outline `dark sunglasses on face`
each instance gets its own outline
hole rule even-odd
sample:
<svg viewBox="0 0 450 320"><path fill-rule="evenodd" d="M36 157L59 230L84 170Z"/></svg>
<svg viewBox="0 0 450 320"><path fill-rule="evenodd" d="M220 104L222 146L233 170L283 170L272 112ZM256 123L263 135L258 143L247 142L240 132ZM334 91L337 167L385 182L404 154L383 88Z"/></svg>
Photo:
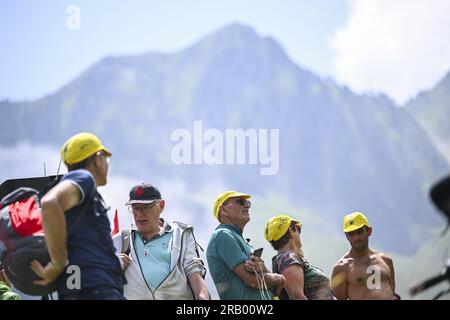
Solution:
<svg viewBox="0 0 450 320"><path fill-rule="evenodd" d="M242 205L240 206L248 205L248 207L251 207L251 202L243 198L238 198L240 199L236 199L236 203Z"/></svg>

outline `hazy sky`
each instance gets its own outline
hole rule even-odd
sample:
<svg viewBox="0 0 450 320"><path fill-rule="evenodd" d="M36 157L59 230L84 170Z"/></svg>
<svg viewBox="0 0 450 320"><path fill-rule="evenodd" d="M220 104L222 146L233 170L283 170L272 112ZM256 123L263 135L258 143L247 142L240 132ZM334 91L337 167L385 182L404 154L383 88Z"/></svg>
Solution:
<svg viewBox="0 0 450 320"><path fill-rule="evenodd" d="M105 56L147 53L152 51L173 52L183 49L205 36L233 22L243 23L252 27L263 36L271 36L281 43L291 58L300 65L324 77L331 77L339 83L347 85L357 92L382 91L401 104L419 91L433 87L450 70L450 0L277 0L226 0L221 1L207 0L182 1L178 0L153 0L39 1L0 1L0 99L27 100L39 98L53 92L74 78L91 65ZM70 29L67 24L74 17L69 8L74 4L80 11L80 29Z"/></svg>

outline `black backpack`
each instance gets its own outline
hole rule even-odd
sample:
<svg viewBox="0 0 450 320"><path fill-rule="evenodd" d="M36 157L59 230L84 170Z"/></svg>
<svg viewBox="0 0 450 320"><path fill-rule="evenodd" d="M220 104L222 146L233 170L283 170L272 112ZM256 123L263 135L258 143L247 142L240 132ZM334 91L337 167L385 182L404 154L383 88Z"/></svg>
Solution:
<svg viewBox="0 0 450 320"><path fill-rule="evenodd" d="M43 195L59 181L54 180L41 193L34 188L20 187L8 194L0 200L0 242L3 242L6 249L2 256L0 251L0 269L4 269L9 281L18 289L24 293L32 295L47 295L52 292L56 291L56 281L45 286L36 285L32 282L40 279L38 275L33 272L30 267L32 261L37 260L44 266L50 262L50 258L46 244L41 219L41 210L40 201ZM87 204L85 208L77 218L77 219L68 232L68 235L74 230L89 206Z"/></svg>

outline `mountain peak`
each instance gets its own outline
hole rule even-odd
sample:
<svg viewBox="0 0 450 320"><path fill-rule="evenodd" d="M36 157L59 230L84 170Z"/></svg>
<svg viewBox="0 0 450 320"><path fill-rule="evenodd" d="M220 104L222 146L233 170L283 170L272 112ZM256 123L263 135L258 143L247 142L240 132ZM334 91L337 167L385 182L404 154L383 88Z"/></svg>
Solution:
<svg viewBox="0 0 450 320"><path fill-rule="evenodd" d="M194 48L199 46L202 47L204 46L209 48L214 47L224 48L225 47L239 47L246 46L250 44L255 45L263 39L254 29L248 26L241 24L237 23L233 23L228 25L209 34L187 49Z"/></svg>
<svg viewBox="0 0 450 320"><path fill-rule="evenodd" d="M277 41L269 37L262 36L255 31L252 27L239 23L232 23L208 35L179 53L184 54L188 53L195 55L199 55L203 57L213 57L217 55L228 54L239 52L245 52L249 56L259 56L272 61L291 61L282 47Z"/></svg>
<svg viewBox="0 0 450 320"><path fill-rule="evenodd" d="M215 37L230 37L251 38L260 38L256 31L251 27L247 25L239 23L235 22L237 23L232 23L212 33Z"/></svg>

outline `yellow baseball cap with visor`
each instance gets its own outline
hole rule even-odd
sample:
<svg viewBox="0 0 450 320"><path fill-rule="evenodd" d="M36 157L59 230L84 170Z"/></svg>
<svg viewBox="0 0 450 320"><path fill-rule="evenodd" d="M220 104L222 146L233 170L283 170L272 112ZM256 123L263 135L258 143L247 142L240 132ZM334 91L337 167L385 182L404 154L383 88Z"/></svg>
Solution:
<svg viewBox="0 0 450 320"><path fill-rule="evenodd" d="M368 220L366 216L360 212L354 212L345 216L343 220L343 231L346 233L354 231L364 226L370 227Z"/></svg>
<svg viewBox="0 0 450 320"><path fill-rule="evenodd" d="M214 217L218 220L218 216L220 208L223 204L226 201L231 198L238 197L242 197L247 200L251 197L249 194L247 194L235 191L226 191L217 196L213 206Z"/></svg>
<svg viewBox="0 0 450 320"><path fill-rule="evenodd" d="M297 225L301 226L303 224L299 221L285 214L279 214L269 219L265 226L264 231L264 236L267 241L270 242L279 240L282 236L286 233L293 222Z"/></svg>
<svg viewBox="0 0 450 320"><path fill-rule="evenodd" d="M99 151L104 151L106 156L109 157L113 155L101 142L99 138L95 135L91 133L86 132L82 132L73 136L66 141L63 146L61 150L61 155L62 159L66 165L72 165L80 162L86 159L92 155Z"/></svg>

